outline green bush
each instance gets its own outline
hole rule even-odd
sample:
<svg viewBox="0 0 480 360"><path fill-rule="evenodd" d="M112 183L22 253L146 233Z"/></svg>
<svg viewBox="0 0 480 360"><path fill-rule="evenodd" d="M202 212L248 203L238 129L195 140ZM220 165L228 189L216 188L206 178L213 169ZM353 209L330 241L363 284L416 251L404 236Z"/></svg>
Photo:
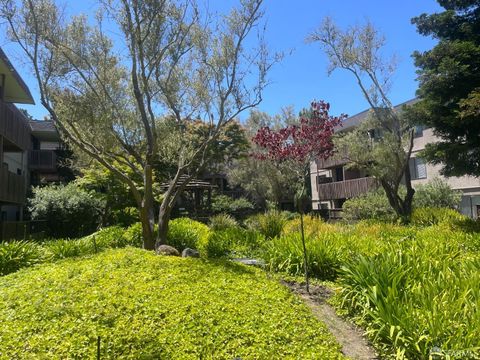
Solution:
<svg viewBox="0 0 480 360"><path fill-rule="evenodd" d="M99 252L109 248L115 248L129 246L127 245L140 247L142 244L138 242L138 237L131 236L132 230L131 228L129 238L124 237L125 230L123 228L114 226L114 227L103 228L95 233L80 239L62 239L46 240L39 244L32 241L16 241L0 244L0 276L16 271L21 268L31 266L39 263L66 258L82 256Z"/></svg>
<svg viewBox="0 0 480 360"><path fill-rule="evenodd" d="M212 198L212 202L211 209L214 214L225 213L237 217L241 218L250 213L254 210L254 206L252 202L245 198L241 197L237 199L232 199L231 197L224 195L217 195Z"/></svg>
<svg viewBox="0 0 480 360"><path fill-rule="evenodd" d="M263 235L268 239L271 239L280 235L287 220L285 214L276 210L271 210L263 214L258 214L250 217L245 221L245 225L248 229L252 230L257 231Z"/></svg>
<svg viewBox="0 0 480 360"><path fill-rule="evenodd" d="M444 181L439 178L435 178L425 184L417 186L415 189L414 202L414 207L419 208L457 208L461 202L462 190L454 190Z"/></svg>
<svg viewBox="0 0 480 360"><path fill-rule="evenodd" d="M440 224L453 225L458 222L462 222L468 218L457 211L452 209L444 208L418 208L413 211L411 218L411 222L413 225L428 226Z"/></svg>
<svg viewBox="0 0 480 360"><path fill-rule="evenodd" d="M138 222L139 217L138 213L138 209L134 207L125 207L127 208L112 210L109 215L108 224L114 224L117 226L127 227L134 224L134 223Z"/></svg>
<svg viewBox="0 0 480 360"><path fill-rule="evenodd" d="M0 243L0 276L2 276L16 271L22 268L31 266L43 262L47 258L45 251L38 245L34 243L26 241L10 241L12 242Z"/></svg>
<svg viewBox="0 0 480 360"><path fill-rule="evenodd" d="M237 221L230 215L228 214L217 214L219 215L212 216L209 221L209 226L212 230L216 231L217 230L224 230L230 228L237 227L238 225Z"/></svg>
<svg viewBox="0 0 480 360"><path fill-rule="evenodd" d="M29 209L33 220L46 220L46 235L57 238L78 237L93 233L100 223L101 215L103 211L104 203L96 198L92 193L82 190L73 183L66 185L53 185L46 187L37 187L33 189L33 198L29 199L30 203Z"/></svg>
<svg viewBox="0 0 480 360"><path fill-rule="evenodd" d="M229 231L221 230L217 231L210 232L210 234L198 243L198 249L201 255L210 258L217 258L226 257L229 253L233 245L233 240L231 236Z"/></svg>
<svg viewBox="0 0 480 360"><path fill-rule="evenodd" d="M186 248L197 249L199 242L209 235L209 229L207 225L188 218L179 218L170 221L167 237L167 241L168 245L172 246L178 250L181 251Z"/></svg>
<svg viewBox="0 0 480 360"><path fill-rule="evenodd" d="M310 310L286 288L266 275L263 271L224 261L207 261L158 256L149 251L129 248L120 250L110 250L89 258L71 259L45 265L0 278L0 331L2 359L89 359L96 356L96 340L101 337L100 358L105 359L291 359L341 359L340 347L322 323L316 319Z"/></svg>
<svg viewBox="0 0 480 360"><path fill-rule="evenodd" d="M375 341L384 347L384 351L401 358L416 359L427 359L437 349L439 358L446 358L442 355L458 353L451 358L478 358L480 354L478 343L480 336L480 292L477 287L480 280L480 256L464 251L465 234L446 230L439 227L430 227L420 231L415 238L391 244L386 250L373 257L358 257L344 266L340 280L342 289L338 296L338 303L360 322Z"/></svg>
<svg viewBox="0 0 480 360"><path fill-rule="evenodd" d="M109 227L103 228L93 234L86 237L91 243L92 247L96 247L97 249L114 248L124 247L128 245L130 246L141 247L142 243L132 239L128 229L126 231L123 227L117 226L111 226Z"/></svg>
<svg viewBox="0 0 480 360"><path fill-rule="evenodd" d="M208 236L204 237L203 240L199 242L199 248L201 255L211 258L226 257L226 256L245 257L254 257L259 255L260 248L265 241L265 237L258 232L238 227L231 227L227 228L209 232Z"/></svg>
<svg viewBox="0 0 480 360"><path fill-rule="evenodd" d="M72 240L70 239L58 239L56 240L48 241L43 244L44 248L52 255L52 259L55 260L85 255L90 253L94 253L94 251L87 240L83 239Z"/></svg>
<svg viewBox="0 0 480 360"><path fill-rule="evenodd" d="M274 238L270 241L265 243L263 257L267 264L269 270L274 271L286 272L292 275L300 275L304 274L304 264L303 247L300 233L293 233ZM339 247L326 238L310 238L306 237L306 243L308 271L310 275L325 280L331 280L335 279L341 265L341 261L342 255Z"/></svg>
<svg viewBox="0 0 480 360"><path fill-rule="evenodd" d="M342 209L343 209L342 215L344 220L348 221L359 220L365 220L370 219L380 221L394 221L396 218L396 214L390 205L383 189L378 189L347 200L343 205Z"/></svg>
<svg viewBox="0 0 480 360"><path fill-rule="evenodd" d="M128 227L125 231L123 235L123 239L125 239L126 243L132 246L137 247L142 247L143 245L143 241L142 224L139 222Z"/></svg>

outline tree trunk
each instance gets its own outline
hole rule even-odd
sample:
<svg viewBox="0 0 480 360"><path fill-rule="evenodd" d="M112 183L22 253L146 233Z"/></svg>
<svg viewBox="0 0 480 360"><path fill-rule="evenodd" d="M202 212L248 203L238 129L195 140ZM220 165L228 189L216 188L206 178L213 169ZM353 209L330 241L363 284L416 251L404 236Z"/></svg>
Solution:
<svg viewBox="0 0 480 360"><path fill-rule="evenodd" d="M140 217L142 225L143 244L143 248L149 250L155 250L154 228L155 220L154 212L153 189L152 185L153 175L152 169L151 165L146 165L144 169L144 193L142 201L140 208Z"/></svg>
<svg viewBox="0 0 480 360"><path fill-rule="evenodd" d="M154 216L153 207L148 208L148 207L143 206L139 209L140 215L140 219L142 226L143 248L147 250L155 250L154 229Z"/></svg>
<svg viewBox="0 0 480 360"><path fill-rule="evenodd" d="M158 246L166 244L167 240L168 228L170 219L171 211L172 206L170 206L168 199L164 199L160 207L159 213L158 226L158 232L155 247L158 248Z"/></svg>

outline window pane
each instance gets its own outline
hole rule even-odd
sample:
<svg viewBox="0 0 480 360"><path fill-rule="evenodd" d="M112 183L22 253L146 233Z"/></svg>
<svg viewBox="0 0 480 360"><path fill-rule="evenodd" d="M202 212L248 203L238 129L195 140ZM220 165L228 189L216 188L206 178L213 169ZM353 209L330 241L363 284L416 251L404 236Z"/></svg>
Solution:
<svg viewBox="0 0 480 360"><path fill-rule="evenodd" d="M410 158L409 161L409 167L412 181L413 180L417 179L415 164L415 158Z"/></svg>
<svg viewBox="0 0 480 360"><path fill-rule="evenodd" d="M427 178L427 171L425 162L420 158L415 158L416 164L417 179L418 178L420 179Z"/></svg>

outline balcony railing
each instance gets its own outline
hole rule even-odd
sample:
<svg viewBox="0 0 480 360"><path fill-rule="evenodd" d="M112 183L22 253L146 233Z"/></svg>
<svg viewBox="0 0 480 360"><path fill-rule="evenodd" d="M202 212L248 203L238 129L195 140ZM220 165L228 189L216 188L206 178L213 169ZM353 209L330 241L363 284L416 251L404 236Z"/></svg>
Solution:
<svg viewBox="0 0 480 360"><path fill-rule="evenodd" d="M339 152L330 157L326 159L319 159L316 161L318 170L319 169L324 169L345 165L348 161L345 159L346 153L342 152Z"/></svg>
<svg viewBox="0 0 480 360"><path fill-rule="evenodd" d="M374 178L370 177L361 178L318 185L318 200L325 200L346 199L354 197L375 189L379 186L378 180Z"/></svg>
<svg viewBox="0 0 480 360"><path fill-rule="evenodd" d="M30 169L35 170L48 170L55 171L57 167L57 157L55 151L51 150L30 150L29 153L29 165Z"/></svg>
<svg viewBox="0 0 480 360"><path fill-rule="evenodd" d="M23 114L12 104L4 103L0 101L0 134L23 151L30 147L30 128L27 120Z"/></svg>
<svg viewBox="0 0 480 360"><path fill-rule="evenodd" d="M25 183L25 177L21 176L8 171L8 170L4 168L0 170L0 202L5 202L12 203L21 204L25 203L26 190Z"/></svg>

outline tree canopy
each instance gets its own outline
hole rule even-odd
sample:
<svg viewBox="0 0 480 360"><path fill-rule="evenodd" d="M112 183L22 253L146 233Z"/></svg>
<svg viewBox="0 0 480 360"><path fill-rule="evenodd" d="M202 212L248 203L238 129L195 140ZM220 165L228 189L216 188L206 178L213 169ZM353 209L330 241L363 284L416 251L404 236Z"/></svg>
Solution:
<svg viewBox="0 0 480 360"><path fill-rule="evenodd" d="M447 176L480 175L480 0L438 0L438 3L446 10L439 13L421 15L412 19L412 23L416 25L419 33L425 36L432 36L440 41L430 51L422 52L416 51L413 55L418 71L419 88L417 94L421 100L414 107L410 113L411 120L432 127L435 135L439 138L439 142L427 144L423 154L430 162L443 165L442 173Z"/></svg>
<svg viewBox="0 0 480 360"><path fill-rule="evenodd" d="M30 64L36 78L42 104L69 144L95 160L128 186L137 205L143 229L144 247L150 249L165 242L171 210L179 195L194 176L203 169L212 154L210 145L215 142L222 129L243 111L259 104L262 99L262 92L267 83L266 74L276 59L270 56L262 37L262 0L244 0L227 14L213 16L206 5L194 0L98 0L95 19L80 15L68 17L55 0L5 0L0 3L0 17L7 25L10 39L17 44ZM175 164L156 217L154 192L155 166L173 160ZM203 137L195 137L193 142L186 130L192 119L198 119L206 124L208 130ZM158 237L155 242L153 228L158 220ZM127 168L141 181L136 181L123 168Z"/></svg>

